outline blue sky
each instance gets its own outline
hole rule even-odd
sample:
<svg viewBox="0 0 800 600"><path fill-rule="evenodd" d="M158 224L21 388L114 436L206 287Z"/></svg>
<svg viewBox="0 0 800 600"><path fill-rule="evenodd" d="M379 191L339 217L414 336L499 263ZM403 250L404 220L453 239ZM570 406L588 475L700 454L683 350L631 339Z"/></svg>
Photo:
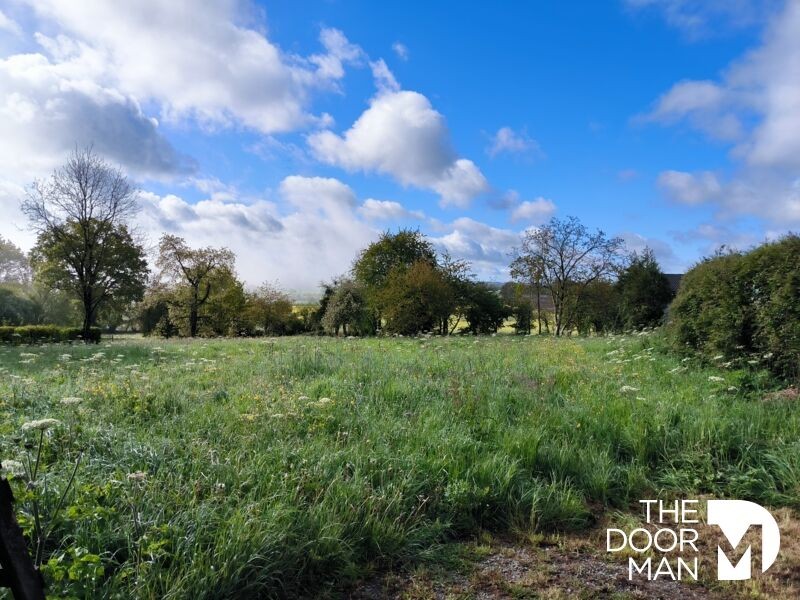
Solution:
<svg viewBox="0 0 800 600"><path fill-rule="evenodd" d="M230 246L237 254L239 272L250 285L269 279L299 291L346 270L357 250L386 228L419 227L442 249L471 260L482 279L504 279L509 254L522 231L552 216L576 215L588 225L625 238L633 249L652 246L666 271L681 271L722 243L740 248L780 235L800 223L800 3L763 0L637 0L517 3L454 2L394 3L358 1L252 2L229 0L199 4L190 1L88 2L9 0L0 5L0 233L28 248L32 240L17 209L25 185L56 167L74 145L91 143L113 162L121 164L143 191L138 227L153 242L164 230L184 236L192 244Z"/></svg>

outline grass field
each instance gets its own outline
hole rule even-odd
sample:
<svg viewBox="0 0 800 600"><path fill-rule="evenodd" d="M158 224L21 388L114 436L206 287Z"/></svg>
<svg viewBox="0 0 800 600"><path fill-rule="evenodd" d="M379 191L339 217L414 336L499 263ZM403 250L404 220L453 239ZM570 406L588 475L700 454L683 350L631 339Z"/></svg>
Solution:
<svg viewBox="0 0 800 600"><path fill-rule="evenodd" d="M45 549L45 571L54 592L126 598L208 598L334 594L381 569L438 560L442 543L480 532L583 530L610 509L626 509L643 497L698 494L754 500L768 506L800 508L800 415L795 402L759 389L759 379L739 371L701 366L658 351L655 336L557 340L547 338L501 336L473 338L335 340L327 338L197 341L123 340L98 345L0 349L0 458L24 461L37 447L39 431L22 425L45 417L61 421L44 435L38 490L42 512L53 512L80 453L73 489L66 497ZM30 511L32 498L16 479L20 507ZM34 527L29 512L20 514L24 527Z"/></svg>

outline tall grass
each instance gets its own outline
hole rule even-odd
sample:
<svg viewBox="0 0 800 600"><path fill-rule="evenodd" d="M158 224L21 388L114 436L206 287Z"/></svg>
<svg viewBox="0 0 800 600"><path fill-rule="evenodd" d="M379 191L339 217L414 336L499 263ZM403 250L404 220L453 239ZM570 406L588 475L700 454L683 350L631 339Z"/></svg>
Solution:
<svg viewBox="0 0 800 600"><path fill-rule="evenodd" d="M651 349L652 336L564 340L499 336L492 338L334 340L309 338L225 341L127 341L92 347L3 348L0 352L0 458L18 458L21 452L20 426L31 419L55 417L63 424L49 433L44 459L49 494L57 494L66 482L75 452L84 451L75 486L45 551L51 563L44 569L55 591L91 596L158 598L238 598L336 594L345 586L377 569L424 560L442 542L482 529L573 530L589 526L607 507L624 508L643 497L706 494L800 507L800 413L792 400L764 399L765 391L743 383L741 373L698 366ZM85 555L99 555L104 572L80 568ZM63 397L83 397L80 404L61 404Z"/></svg>

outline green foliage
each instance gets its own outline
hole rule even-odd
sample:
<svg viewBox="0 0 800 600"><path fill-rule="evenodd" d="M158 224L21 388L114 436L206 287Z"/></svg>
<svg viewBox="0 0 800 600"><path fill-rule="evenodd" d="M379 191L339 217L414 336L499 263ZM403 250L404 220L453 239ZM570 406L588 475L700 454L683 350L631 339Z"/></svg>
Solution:
<svg viewBox="0 0 800 600"><path fill-rule="evenodd" d="M43 287L67 293L80 302L83 308L84 326L94 326L103 310L120 310L143 297L148 271L144 248L133 237L125 225L111 226L93 219L83 222L68 220L58 228L41 232L30 255L36 282ZM86 237L92 239L92 246L87 247Z"/></svg>
<svg viewBox="0 0 800 600"><path fill-rule="evenodd" d="M471 283L468 287L467 295L468 301L465 317L468 323L467 331L474 334L496 333L506 319L512 312L498 294L487 286L479 283Z"/></svg>
<svg viewBox="0 0 800 600"><path fill-rule="evenodd" d="M406 268L397 267L390 274L388 280L379 293L379 303L382 308L382 315L385 320L385 328L387 332L406 335L427 331L441 331L442 323L446 323L453 309L454 301L454 291L442 272L428 261L421 260Z"/></svg>
<svg viewBox="0 0 800 600"><path fill-rule="evenodd" d="M779 241L762 245L746 253L720 254L702 262L689 271L682 281L679 291L670 308L669 328L676 343L681 347L698 351L709 357L719 354L728 360L736 360L753 366L766 368L783 379L796 380L800 377L800 264L797 260L800 244L798 236L790 235Z"/></svg>
<svg viewBox="0 0 800 600"><path fill-rule="evenodd" d="M432 244L419 230L401 229L396 233L384 232L379 239L371 244L359 254L353 266L353 274L356 280L369 289L377 289L386 284L392 274L406 269L418 262L425 262L432 265L436 265L436 254Z"/></svg>
<svg viewBox="0 0 800 600"><path fill-rule="evenodd" d="M343 279L334 283L335 287L331 288L332 293L325 299L325 310L322 319L322 326L329 332L337 336L341 328L344 335L362 335L374 332L374 324L366 304L366 294L362 286L352 280Z"/></svg>
<svg viewBox="0 0 800 600"><path fill-rule="evenodd" d="M21 289L17 286L12 287L5 285L0 287L0 324L5 325L22 325L27 323L31 323L35 320L38 308L35 302L25 296Z"/></svg>
<svg viewBox="0 0 800 600"><path fill-rule="evenodd" d="M666 308L674 297L668 280L661 270L652 251L648 248L642 254L634 254L630 263L620 274L615 286L619 305L619 312L622 327L628 330L639 330L643 328L657 326L662 321Z"/></svg>
<svg viewBox="0 0 800 600"><path fill-rule="evenodd" d="M0 342L8 344L33 344L84 341L98 343L101 338L101 329L91 327L88 338L84 338L82 328L70 327L64 327L53 325L26 325L24 326L0 326Z"/></svg>
<svg viewBox="0 0 800 600"><path fill-rule="evenodd" d="M239 333L243 335L252 335L259 333L270 336L289 335L303 331L305 327L299 316L295 314L292 301L286 293L269 284L263 284L253 293L247 295L245 307L245 318L241 324Z"/></svg>
<svg viewBox="0 0 800 600"><path fill-rule="evenodd" d="M619 330L620 311L618 291L614 284L604 279L599 279L586 284L581 291L580 297L574 299L575 305L569 312L573 320L571 324L583 335L592 334L604 334Z"/></svg>

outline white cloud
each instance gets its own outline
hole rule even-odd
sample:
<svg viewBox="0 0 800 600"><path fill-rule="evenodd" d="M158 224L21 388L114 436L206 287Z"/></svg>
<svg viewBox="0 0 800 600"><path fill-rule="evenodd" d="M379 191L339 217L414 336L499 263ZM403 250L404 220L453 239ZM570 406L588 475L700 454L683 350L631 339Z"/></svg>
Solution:
<svg viewBox="0 0 800 600"><path fill-rule="evenodd" d="M392 45L392 49L397 56L403 61L407 61L409 57L409 50L406 45L400 42L396 42Z"/></svg>
<svg viewBox="0 0 800 600"><path fill-rule="evenodd" d="M513 249L520 244L520 237L519 233L506 229L496 228L484 223L479 222L467 217L462 217L443 227L450 232L438 237L431 238L435 245L441 250L446 251L458 258L463 258L470 261L479 279L490 281L505 281L508 277L508 266Z"/></svg>
<svg viewBox="0 0 800 600"><path fill-rule="evenodd" d="M499 129L492 138L489 146L486 151L492 158L502 153L519 154L529 153L542 154L538 143L528 135L526 131L515 132L512 128L505 126Z"/></svg>
<svg viewBox="0 0 800 600"><path fill-rule="evenodd" d="M726 183L714 182L708 175L699 178L685 174L665 180L665 188L679 200L695 203L710 198L718 204L723 215L750 214L779 223L800 223L797 173L800 168L800 76L800 2L790 1L766 28L761 44L728 67L717 82L703 81L680 81L658 101L655 108L646 118L668 123L685 122L711 136L732 143L731 156L736 162L736 170Z"/></svg>
<svg viewBox="0 0 800 600"><path fill-rule="evenodd" d="M70 60L54 63L42 54L19 54L0 60L0 138L6 141L0 145L0 177L19 183L27 183L31 178L41 176L63 161L64 155L77 145L82 146L93 143L97 151L113 161L121 163L137 174L160 177L189 172L194 167L191 160L177 152L160 133L157 122L143 114L137 102L112 88L104 87L92 80L92 66L97 59L91 51L81 47ZM59 47L58 41L42 37L40 41Z"/></svg>
<svg viewBox="0 0 800 600"><path fill-rule="evenodd" d="M377 237L378 232L359 219L355 210L356 198L351 188L336 179L315 177L288 176L279 187L279 202L209 199L192 204L174 195L159 196L151 193L143 194L138 224L154 241L165 231L185 237L191 245L225 245L236 253L238 273L248 285L256 285L266 280L276 280L286 288L303 291L315 290L319 282L348 270L357 252Z"/></svg>
<svg viewBox="0 0 800 600"><path fill-rule="evenodd" d="M476 165L468 159L458 158L453 149L443 116L433 108L425 95L410 91L385 91L373 97L368 108L342 136L326 131L310 134L308 142L315 156L323 162L342 167L349 171L377 172L390 175L403 185L431 189L440 194L443 205L467 206L472 198L488 189L488 183Z"/></svg>
<svg viewBox="0 0 800 600"><path fill-rule="evenodd" d="M396 92L400 90L400 86L390 69L388 67L383 59L378 59L380 60L370 62L370 66L376 85L381 93L390 92Z"/></svg>
<svg viewBox="0 0 800 600"><path fill-rule="evenodd" d="M641 252L648 248L652 250L663 272L670 273L680 273L685 271L686 264L677 257L671 245L657 238L648 237L634 232L623 232L617 235L622 238L625 243L626 248L630 251Z"/></svg>
<svg viewBox="0 0 800 600"><path fill-rule="evenodd" d="M362 53L337 30L323 29L319 38L326 52L305 59L284 53L259 30L242 23L237 11L241 6L237 0L223 0L203 3L201 10L192 0L118 2L110 3L103 0L88 0L78 3L64 0L28 0L40 19L59 28L70 39L91 48L98 56L99 78L140 102L155 102L160 106L162 118L173 119L191 117L204 124L217 127L240 125L265 133L288 131L317 122L329 122L329 117L311 115L308 110L311 91L322 88L334 88L344 73L343 65L361 60Z"/></svg>
<svg viewBox="0 0 800 600"><path fill-rule="evenodd" d="M779 5L779 0L705 0L701 2L694 0L624 0L628 7L635 10L648 9L660 11L670 25L681 30L689 37L694 39L718 33L722 30L743 28L761 23L772 10Z"/></svg>
<svg viewBox="0 0 800 600"><path fill-rule="evenodd" d="M660 97L652 111L637 120L642 121L649 121L667 124L675 124L685 120L692 126L713 138L725 141L735 141L743 136L743 126L739 117L735 112L738 107L734 101L735 97L726 91L722 86L710 81L683 81L676 84L667 92Z"/></svg>
<svg viewBox="0 0 800 600"><path fill-rule="evenodd" d="M533 224L539 224L545 221L553 215L556 211L556 206L551 200L541 197L531 201L524 201L517 206L511 213L511 222L517 222L521 221Z"/></svg>
<svg viewBox="0 0 800 600"><path fill-rule="evenodd" d="M0 31L5 31L17 36L20 36L22 33L20 26L12 19L5 14L0 9Z"/></svg>
<svg viewBox="0 0 800 600"><path fill-rule="evenodd" d="M685 204L694 205L717 199L722 191L722 186L714 173L708 171L694 174L680 171L669 170L663 172L658 176L657 183L670 199Z"/></svg>
<svg viewBox="0 0 800 600"><path fill-rule="evenodd" d="M358 210L359 214L369 221L395 221L412 219L419 220L425 220L425 215L420 211L410 211L397 201L379 200L367 198Z"/></svg>

